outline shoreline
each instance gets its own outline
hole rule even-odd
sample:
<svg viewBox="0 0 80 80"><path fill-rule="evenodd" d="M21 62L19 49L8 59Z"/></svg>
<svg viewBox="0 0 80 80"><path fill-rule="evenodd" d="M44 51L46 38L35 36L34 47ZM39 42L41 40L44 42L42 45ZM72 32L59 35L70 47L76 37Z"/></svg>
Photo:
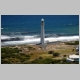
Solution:
<svg viewBox="0 0 80 80"><path fill-rule="evenodd" d="M1 45L1 47L11 46L15 46L28 45L42 45L39 43L35 44L37 43L25 43L21 44L17 43L19 44L11 44ZM71 42L80 41L78 40L69 41L65 40L66 41L49 41L51 42L47 41L49 42L45 41L47 42L43 45L54 44L63 43L67 42ZM2 43L4 43L3 41Z"/></svg>

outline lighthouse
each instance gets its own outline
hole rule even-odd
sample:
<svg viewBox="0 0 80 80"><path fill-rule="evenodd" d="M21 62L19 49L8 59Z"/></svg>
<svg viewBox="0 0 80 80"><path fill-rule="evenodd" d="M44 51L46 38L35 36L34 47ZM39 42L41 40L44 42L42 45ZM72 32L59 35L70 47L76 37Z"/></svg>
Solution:
<svg viewBox="0 0 80 80"><path fill-rule="evenodd" d="M42 17L41 22L41 43L43 46L44 42L45 35L44 32L44 19Z"/></svg>

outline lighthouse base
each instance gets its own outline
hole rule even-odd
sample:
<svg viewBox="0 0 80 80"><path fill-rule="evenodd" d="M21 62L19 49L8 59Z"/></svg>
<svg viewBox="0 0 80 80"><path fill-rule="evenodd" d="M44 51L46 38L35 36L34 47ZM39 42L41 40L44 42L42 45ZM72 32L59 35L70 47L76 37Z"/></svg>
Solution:
<svg viewBox="0 0 80 80"><path fill-rule="evenodd" d="M47 44L41 44L42 50L46 50Z"/></svg>

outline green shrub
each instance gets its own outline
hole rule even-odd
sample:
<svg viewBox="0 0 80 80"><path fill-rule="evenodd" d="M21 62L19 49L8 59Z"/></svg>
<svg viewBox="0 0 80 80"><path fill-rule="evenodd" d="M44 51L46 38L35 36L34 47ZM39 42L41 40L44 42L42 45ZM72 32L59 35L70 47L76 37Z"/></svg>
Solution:
<svg viewBox="0 0 80 80"><path fill-rule="evenodd" d="M56 57L60 55L59 53L53 53L53 56Z"/></svg>
<svg viewBox="0 0 80 80"><path fill-rule="evenodd" d="M79 41L75 41L74 43L70 42L67 42L64 44L69 45L79 45Z"/></svg>
<svg viewBox="0 0 80 80"><path fill-rule="evenodd" d="M1 64L10 64L10 61L2 60L1 59Z"/></svg>
<svg viewBox="0 0 80 80"><path fill-rule="evenodd" d="M6 54L11 53L19 53L19 52L18 48L10 49L12 48L1 48L1 53L8 53Z"/></svg>
<svg viewBox="0 0 80 80"><path fill-rule="evenodd" d="M30 55L25 55L26 57L30 57Z"/></svg>
<svg viewBox="0 0 80 80"><path fill-rule="evenodd" d="M44 58L40 56L39 59L43 59Z"/></svg>
<svg viewBox="0 0 80 80"><path fill-rule="evenodd" d="M64 58L60 61L65 62L66 62L66 58Z"/></svg>
<svg viewBox="0 0 80 80"><path fill-rule="evenodd" d="M63 57L66 57L66 55L63 55Z"/></svg>
<svg viewBox="0 0 80 80"><path fill-rule="evenodd" d="M32 55L33 55L33 53L29 54Z"/></svg>
<svg viewBox="0 0 80 80"><path fill-rule="evenodd" d="M79 53L76 53L76 55L79 55Z"/></svg>
<svg viewBox="0 0 80 80"><path fill-rule="evenodd" d="M18 50L21 51L23 50Z"/></svg>
<svg viewBox="0 0 80 80"><path fill-rule="evenodd" d="M49 51L48 54L53 54L55 52L53 51Z"/></svg>
<svg viewBox="0 0 80 80"><path fill-rule="evenodd" d="M30 50L34 50L34 48L30 46L27 48Z"/></svg>

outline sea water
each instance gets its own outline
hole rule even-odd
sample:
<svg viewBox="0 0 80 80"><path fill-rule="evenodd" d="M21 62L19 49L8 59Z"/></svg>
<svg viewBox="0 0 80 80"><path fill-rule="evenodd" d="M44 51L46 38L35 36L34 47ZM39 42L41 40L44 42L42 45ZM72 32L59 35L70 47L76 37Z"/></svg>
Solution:
<svg viewBox="0 0 80 80"><path fill-rule="evenodd" d="M19 38L21 37L22 39L18 41L7 41L1 42L2 47L4 45L11 45L26 44L36 44L40 43L41 31L41 19L44 18L45 26L44 24L45 36L45 42L48 41L48 42L63 41L72 41L79 40L79 15L1 15L1 40L5 39L9 39L13 37L19 37Z"/></svg>

